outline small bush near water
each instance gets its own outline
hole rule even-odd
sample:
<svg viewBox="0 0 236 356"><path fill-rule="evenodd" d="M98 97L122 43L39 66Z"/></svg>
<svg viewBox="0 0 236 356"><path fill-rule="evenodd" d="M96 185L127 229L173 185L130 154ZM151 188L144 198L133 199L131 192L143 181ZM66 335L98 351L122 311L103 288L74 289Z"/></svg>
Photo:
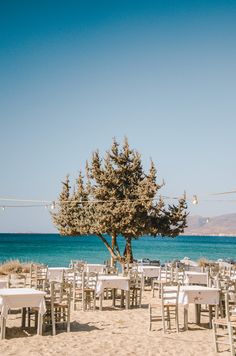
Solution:
<svg viewBox="0 0 236 356"><path fill-rule="evenodd" d="M30 271L30 263L27 263L21 262L18 260L10 260L0 264L0 275L7 275L13 273L29 273Z"/></svg>

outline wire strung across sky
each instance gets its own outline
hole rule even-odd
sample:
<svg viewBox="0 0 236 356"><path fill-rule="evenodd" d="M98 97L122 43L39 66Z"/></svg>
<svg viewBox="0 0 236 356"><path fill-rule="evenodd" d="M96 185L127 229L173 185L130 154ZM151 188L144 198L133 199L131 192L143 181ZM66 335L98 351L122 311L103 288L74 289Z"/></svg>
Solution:
<svg viewBox="0 0 236 356"><path fill-rule="evenodd" d="M182 196L178 197L174 196L164 196L160 195L156 197L152 198L148 198L142 199L143 198L129 199L123 199L117 200L119 199L101 200L67 200L60 202L56 200L39 200L27 199L5 198L0 198L0 202L5 202L0 204L0 207L3 211L6 208L31 208L40 207L51 208L52 210L56 208L56 205L62 204L77 203L94 204L101 203L105 204L118 203L116 204L129 203L127 202L134 203L147 201L170 200L175 200L184 199L188 202L191 201L194 205L198 204L199 200L199 196L195 195L189 199L186 194L186 191ZM226 202L235 203L236 201L235 199L205 199L203 196L199 201L203 201ZM236 189L232 191L224 192L208 194L208 196L216 196L234 194L236 193ZM19 204L10 204L7 202L16 203L21 203Z"/></svg>

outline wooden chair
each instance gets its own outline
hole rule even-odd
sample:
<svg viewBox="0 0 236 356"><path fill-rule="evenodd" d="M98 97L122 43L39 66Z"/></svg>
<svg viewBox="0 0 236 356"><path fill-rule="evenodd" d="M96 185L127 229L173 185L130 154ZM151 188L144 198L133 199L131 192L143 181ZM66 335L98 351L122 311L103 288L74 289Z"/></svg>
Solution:
<svg viewBox="0 0 236 356"><path fill-rule="evenodd" d="M230 346L230 350L231 356L235 356L236 352L235 351L235 341L236 339L234 335L234 332L236 328L236 304L230 304L229 298L229 294L227 291L225 294L225 317L218 318L214 318L213 321L213 331L215 350L217 352L219 352L219 345L221 344Z"/></svg>
<svg viewBox="0 0 236 356"><path fill-rule="evenodd" d="M70 269L64 271L64 281L71 284L72 290L72 297L71 301L72 301L73 310L77 309L78 304L81 304L81 309L85 308L84 307L84 295L83 291L84 287L84 272L81 272L76 269Z"/></svg>
<svg viewBox="0 0 236 356"><path fill-rule="evenodd" d="M162 327L162 331L165 333L167 329L171 329L171 322L174 318L177 332L179 332L179 326L178 307L179 285L175 283L169 286L162 284L161 289L161 303L157 304L149 304L149 330L151 330L153 322L159 322Z"/></svg>
<svg viewBox="0 0 236 356"><path fill-rule="evenodd" d="M180 268L176 267L174 270L173 280L180 285L183 285L184 284L185 274L185 270L184 268Z"/></svg>
<svg viewBox="0 0 236 356"><path fill-rule="evenodd" d="M83 292L83 310L91 309L96 310L96 289L98 277L98 274L94 272L84 272L82 292Z"/></svg>
<svg viewBox="0 0 236 356"><path fill-rule="evenodd" d="M166 323L167 321L167 326L170 330L171 328L171 320L174 319L175 321L176 329L178 333L179 331L179 323L178 308L179 286L179 284L172 284L171 286L167 285L162 285L161 292L162 317L162 322L164 334L166 330Z"/></svg>
<svg viewBox="0 0 236 356"><path fill-rule="evenodd" d="M23 274L10 274L9 276L8 274L8 279L7 284L8 288L25 288L26 286L26 276Z"/></svg>
<svg viewBox="0 0 236 356"><path fill-rule="evenodd" d="M86 263L84 260L71 260L70 266L69 267L74 269L78 271L78 272L82 272L85 271Z"/></svg>
<svg viewBox="0 0 236 356"><path fill-rule="evenodd" d="M67 332L70 332L70 314L71 310L70 306L71 300L71 284L66 282L50 282L50 299L46 301L46 313L44 316L44 320L43 325L44 327L49 325L52 326L52 334L56 336L56 325L61 323L66 324L66 328Z"/></svg>
<svg viewBox="0 0 236 356"><path fill-rule="evenodd" d="M48 266L43 264L39 265L35 264L31 264L30 269L30 286L31 288L35 288L41 290L45 289L44 288L44 284L47 282L48 278Z"/></svg>
<svg viewBox="0 0 236 356"><path fill-rule="evenodd" d="M137 307L137 306L141 307L142 296L143 282L143 274L136 271L131 271L129 275L130 279L130 305L133 306Z"/></svg>
<svg viewBox="0 0 236 356"><path fill-rule="evenodd" d="M75 277L75 269L71 268L69 269L67 269L63 271L63 281L70 283L73 285Z"/></svg>
<svg viewBox="0 0 236 356"><path fill-rule="evenodd" d="M158 322L160 323L160 329L162 329L162 313L161 304L149 304L149 331L153 330L152 329L152 324Z"/></svg>
<svg viewBox="0 0 236 356"><path fill-rule="evenodd" d="M159 275L157 279L153 278L152 283L152 295L154 298L155 294L155 290L158 290L159 294L159 299L161 296L161 290L162 286L172 283L173 279L173 268L169 268L165 267L164 269L162 268L160 268L159 273Z"/></svg>

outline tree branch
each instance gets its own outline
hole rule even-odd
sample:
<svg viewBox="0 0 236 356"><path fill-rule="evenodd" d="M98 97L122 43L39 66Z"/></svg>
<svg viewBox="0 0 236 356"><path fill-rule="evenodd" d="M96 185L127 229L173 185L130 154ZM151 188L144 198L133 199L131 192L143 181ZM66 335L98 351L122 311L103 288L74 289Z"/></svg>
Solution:
<svg viewBox="0 0 236 356"><path fill-rule="evenodd" d="M102 235L103 234L97 234L97 235L102 241L105 245L108 250L113 257L114 258L118 257L117 256L114 251L111 247L107 241Z"/></svg>

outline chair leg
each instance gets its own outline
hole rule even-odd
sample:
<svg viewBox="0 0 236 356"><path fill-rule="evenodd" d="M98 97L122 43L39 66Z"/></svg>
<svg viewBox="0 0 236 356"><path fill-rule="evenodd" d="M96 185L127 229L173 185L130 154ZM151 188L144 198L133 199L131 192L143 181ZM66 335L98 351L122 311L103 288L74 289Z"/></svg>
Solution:
<svg viewBox="0 0 236 356"><path fill-rule="evenodd" d="M178 307L177 307L175 311L176 326L177 332L178 334L179 332L179 320Z"/></svg>
<svg viewBox="0 0 236 356"><path fill-rule="evenodd" d="M188 330L188 309L186 308L184 308L184 326L185 330Z"/></svg>
<svg viewBox="0 0 236 356"><path fill-rule="evenodd" d="M30 327L31 323L31 319L30 308L28 308L28 327Z"/></svg>
<svg viewBox="0 0 236 356"><path fill-rule="evenodd" d="M42 323L43 325L42 321L43 317L42 315L39 315L38 322L37 333L38 335L42 335Z"/></svg>
<svg viewBox="0 0 236 356"><path fill-rule="evenodd" d="M167 308L167 324L169 329L171 329L171 325L170 314L170 310L168 306Z"/></svg>
<svg viewBox="0 0 236 356"><path fill-rule="evenodd" d="M22 328L25 328L26 322L26 309L27 308L22 308ZM28 310L28 314L29 314L29 310ZM28 309L29 309L28 307L27 310Z"/></svg>
<svg viewBox="0 0 236 356"><path fill-rule="evenodd" d="M212 305L209 305L209 326L211 330L212 326L212 317L213 313L212 309Z"/></svg>
<svg viewBox="0 0 236 356"><path fill-rule="evenodd" d="M5 335L6 323L6 319L3 317L1 317L0 320L1 326L0 324L1 331L0 335L0 339L5 339Z"/></svg>
<svg viewBox="0 0 236 356"><path fill-rule="evenodd" d="M151 331L151 307L149 304L149 331Z"/></svg>
<svg viewBox="0 0 236 356"><path fill-rule="evenodd" d="M231 356L235 356L234 340L233 335L233 329L230 323L228 323L228 330L229 338L230 346Z"/></svg>
<svg viewBox="0 0 236 356"><path fill-rule="evenodd" d="M142 294L142 288L140 289L139 302L139 307L141 308Z"/></svg>
<svg viewBox="0 0 236 356"><path fill-rule="evenodd" d="M70 332L70 307L69 305L67 312L67 332Z"/></svg>
<svg viewBox="0 0 236 356"><path fill-rule="evenodd" d="M220 352L219 351L217 340L217 326L213 321L213 335L215 350L216 353Z"/></svg>
<svg viewBox="0 0 236 356"><path fill-rule="evenodd" d="M165 310L166 309L162 308L162 329L164 334L166 330L165 329Z"/></svg>
<svg viewBox="0 0 236 356"><path fill-rule="evenodd" d="M93 295L93 299L94 303L93 308L95 312L96 310L96 293L94 290Z"/></svg>
<svg viewBox="0 0 236 356"><path fill-rule="evenodd" d="M55 316L54 312L55 314L54 307L51 311L51 315L52 327L52 335L55 336L56 334L56 327L55 320Z"/></svg>
<svg viewBox="0 0 236 356"><path fill-rule="evenodd" d="M36 311L35 314L35 328L37 328L38 322L38 311Z"/></svg>

